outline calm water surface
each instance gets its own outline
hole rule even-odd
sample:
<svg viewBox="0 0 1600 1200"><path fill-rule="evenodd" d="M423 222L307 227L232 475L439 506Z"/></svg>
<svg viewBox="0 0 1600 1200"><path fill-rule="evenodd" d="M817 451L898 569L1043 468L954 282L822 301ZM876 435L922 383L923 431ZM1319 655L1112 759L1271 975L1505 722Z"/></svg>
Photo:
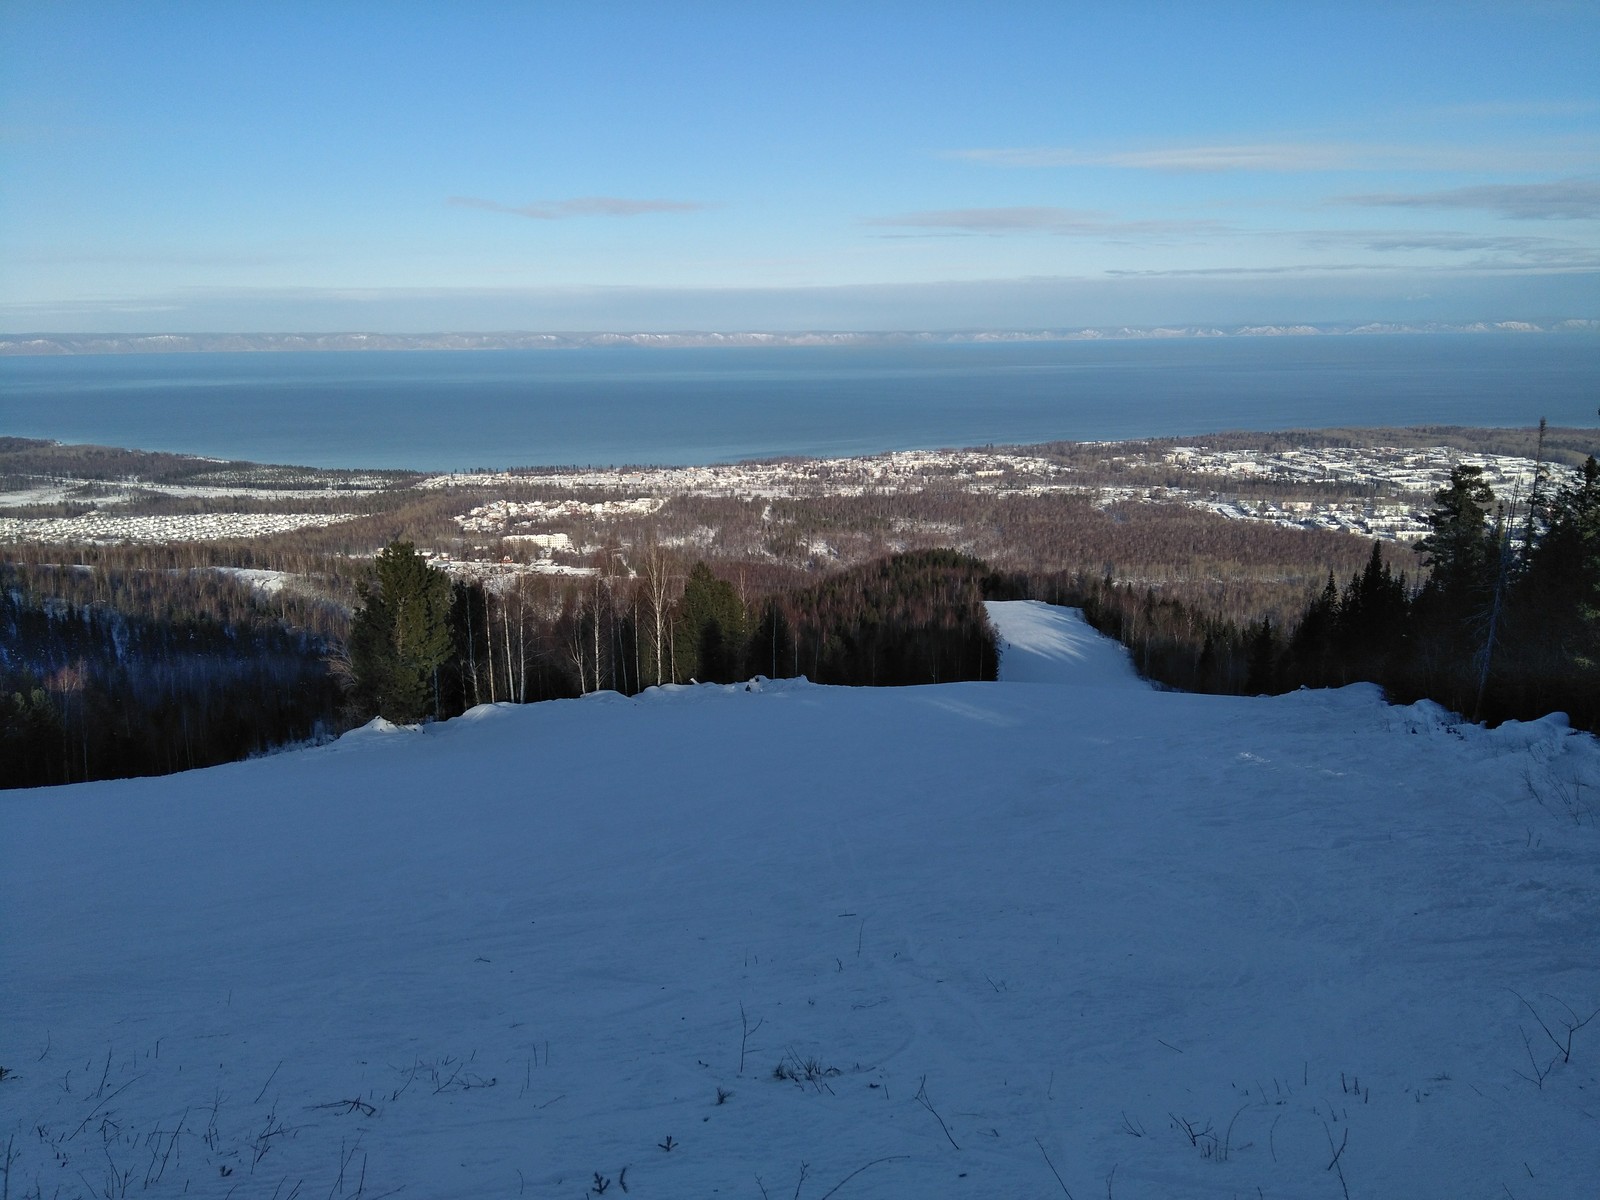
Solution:
<svg viewBox="0 0 1600 1200"><path fill-rule="evenodd" d="M1531 426L1543 415L1554 425L1594 426L1600 395L1600 338L1578 335L1412 335L1158 340L873 348L796 347L183 354L0 359L0 434L319 466L444 470L520 465L705 463L781 455L854 455L901 449L1196 434L1222 430L1431 424Z"/></svg>

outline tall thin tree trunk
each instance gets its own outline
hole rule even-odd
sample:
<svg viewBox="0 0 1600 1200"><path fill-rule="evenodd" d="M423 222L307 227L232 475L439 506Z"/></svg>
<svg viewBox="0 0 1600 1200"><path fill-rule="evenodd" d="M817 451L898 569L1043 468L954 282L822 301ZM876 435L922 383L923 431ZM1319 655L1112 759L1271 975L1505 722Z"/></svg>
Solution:
<svg viewBox="0 0 1600 1200"><path fill-rule="evenodd" d="M509 614L509 601L503 601L503 627L507 677L507 688L508 698L515 699L515 683L511 655L511 644Z"/></svg>
<svg viewBox="0 0 1600 1200"><path fill-rule="evenodd" d="M493 638L492 617L492 592L485 586L486 646L488 657L488 675L490 698L491 705L496 702L494 639Z"/></svg>
<svg viewBox="0 0 1600 1200"><path fill-rule="evenodd" d="M526 671L527 665L526 642L526 621L525 602L519 591L518 600L518 703L527 704L526 689Z"/></svg>
<svg viewBox="0 0 1600 1200"><path fill-rule="evenodd" d="M654 629L654 650L656 661L656 682L658 686L663 683L663 664L665 656L663 654L663 606L659 598L652 594L652 602Z"/></svg>
<svg viewBox="0 0 1600 1200"><path fill-rule="evenodd" d="M1482 720L1482 712L1496 643L1511 559L1510 530L1513 517L1502 514L1497 522L1498 534L1496 541L1499 551L1499 561L1490 604L1485 641L1479 657L1479 675L1473 715L1474 720Z"/></svg>
<svg viewBox="0 0 1600 1200"><path fill-rule="evenodd" d="M472 591L469 586L466 593L466 614L468 641L467 645L469 665L469 676L471 681L473 698L472 702L474 706L481 703L475 656L475 640L472 622L472 612L473 602Z"/></svg>

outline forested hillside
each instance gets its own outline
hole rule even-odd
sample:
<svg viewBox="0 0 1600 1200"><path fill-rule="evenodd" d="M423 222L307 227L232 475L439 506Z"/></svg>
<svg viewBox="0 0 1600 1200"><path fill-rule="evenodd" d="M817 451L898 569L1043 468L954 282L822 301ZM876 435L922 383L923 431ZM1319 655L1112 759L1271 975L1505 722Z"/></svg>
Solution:
<svg viewBox="0 0 1600 1200"><path fill-rule="evenodd" d="M804 675L819 682L871 685L989 678L994 666L981 600L1031 597L1081 607L1097 627L1127 643L1144 675L1187 690L1244 694L1373 679L1399 698L1430 697L1485 720L1565 709L1586 728L1596 724L1593 467L1575 472L1546 460L1571 457L1580 433L1424 433L1501 450L1532 440L1524 474L1499 496L1475 464L1458 461L1418 521L1429 534L1419 543L1370 540L1294 522L1230 519L1219 510L1254 495L1352 498L1361 488L1350 478L1210 477L1220 501L1175 503L1162 491L1199 452L1156 445L1038 447L1038 456L930 455L911 460L783 464L767 495L702 487L651 496L641 471L437 480L316 472L18 443L0 456L15 468L89 464L106 493L97 500L30 474L30 495L51 507L104 504L154 514L180 509L340 512L338 521L250 539L0 544L3 783L13 786L177 769L236 757L357 723L380 711L397 720L449 717L481 702L547 700L605 689L631 694L658 683ZM403 544L422 571L446 575L429 635L442 649L435 662L410 665L409 701L392 706L371 681L394 666L353 633L386 603L373 556ZM1301 453L1356 439L1333 433L1215 436L1207 453L1225 464L1254 438L1262 452ZM1047 469L1121 482L1104 488L1038 484ZM179 492L144 492L127 479L175 478Z"/></svg>
<svg viewBox="0 0 1600 1200"><path fill-rule="evenodd" d="M302 617L296 625L259 604L248 584L213 571L113 572L0 564L0 743L7 787L169 772L233 760L339 729L339 693L323 661L329 643L311 628L317 605L284 599L278 609Z"/></svg>

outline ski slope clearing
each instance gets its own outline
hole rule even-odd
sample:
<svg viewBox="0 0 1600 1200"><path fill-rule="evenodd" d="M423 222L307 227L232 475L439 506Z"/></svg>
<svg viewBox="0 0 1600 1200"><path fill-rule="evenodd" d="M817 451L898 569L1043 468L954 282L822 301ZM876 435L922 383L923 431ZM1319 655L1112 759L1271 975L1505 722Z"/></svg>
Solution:
<svg viewBox="0 0 1600 1200"><path fill-rule="evenodd" d="M990 621L997 631L1000 654L998 678L1006 683L1067 683L1083 686L1148 688L1148 684L1138 677L1126 647L1088 626L1081 609L1053 606L1037 601L989 601L985 605Z"/></svg>
<svg viewBox="0 0 1600 1200"><path fill-rule="evenodd" d="M1427 705L1394 710L1369 686L1260 699L1003 683L869 690L758 681L477 711L422 731L374 724L329 746L184 775L0 795L0 1135L9 1197L622 1197L973 1197L1183 1198L1592 1197L1600 1174L1600 1017L1600 874L1600 749L1556 719L1483 731Z"/></svg>

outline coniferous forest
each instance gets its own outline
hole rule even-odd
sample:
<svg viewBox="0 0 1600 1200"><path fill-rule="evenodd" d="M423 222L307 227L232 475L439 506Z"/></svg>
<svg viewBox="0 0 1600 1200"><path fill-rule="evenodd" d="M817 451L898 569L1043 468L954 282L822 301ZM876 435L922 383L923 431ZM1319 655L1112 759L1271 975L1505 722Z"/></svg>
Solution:
<svg viewBox="0 0 1600 1200"><path fill-rule="evenodd" d="M105 575L74 568L23 568L0 563L0 759L6 786L29 786L171 772L236 760L288 743L326 735L335 730L341 694L325 663L328 641L307 627L261 611L247 587L218 574L147 572Z"/></svg>
<svg viewBox="0 0 1600 1200"><path fill-rule="evenodd" d="M1280 628L1267 617L1245 623L1205 616L1188 604L1138 587L1074 575L1016 578L1014 593L1082 607L1093 625L1128 645L1142 674L1180 690L1254 694L1373 681L1398 703L1428 698L1475 720L1529 719L1564 710L1575 727L1600 730L1600 469L1591 455L1574 482L1532 495L1519 514L1496 496L1471 464L1455 468L1428 515L1430 533L1419 544L1421 579L1412 579L1385 559L1383 544L1374 541L1365 565L1342 582L1332 574L1294 622Z"/></svg>

